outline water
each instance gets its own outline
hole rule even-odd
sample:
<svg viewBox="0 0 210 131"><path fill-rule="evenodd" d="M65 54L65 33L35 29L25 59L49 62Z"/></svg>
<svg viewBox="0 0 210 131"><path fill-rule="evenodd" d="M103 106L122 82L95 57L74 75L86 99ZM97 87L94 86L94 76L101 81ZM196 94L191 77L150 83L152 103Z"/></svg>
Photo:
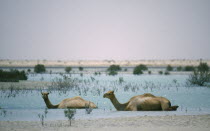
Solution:
<svg viewBox="0 0 210 131"><path fill-rule="evenodd" d="M206 87L193 87L186 85L186 79L189 77L186 75L143 75L137 76L129 74L122 74L115 76L99 75L101 76L89 75L91 74L82 76L78 75L71 75L71 79L77 80L77 86L73 88L69 88L64 90L46 90L50 91L49 98L52 104L56 104L64 99L76 96L80 96L85 99L93 102L98 105L98 109L94 109L90 114L86 114L85 109L78 109L74 119L90 119L103 118L118 117L143 116L178 115L189 115L206 114L210 114L210 88ZM11 92L11 90L3 91L3 89L0 93L0 107L5 108L0 110L0 120L23 120L31 121L33 120L38 121L39 119L38 114L44 114L46 106L42 98L39 90L25 90L15 91ZM116 111L109 99L103 98L103 94L110 90L114 90L117 98L121 103L127 102L132 96L139 95L145 93L151 93L157 96L162 96L167 98L171 101L172 105L180 105L177 111L168 112L166 111L150 111L128 112ZM56 81L57 78L63 79L63 76L56 74L39 74L37 75L30 75L28 80L39 81ZM46 120L65 120L64 113L64 109L48 109Z"/></svg>

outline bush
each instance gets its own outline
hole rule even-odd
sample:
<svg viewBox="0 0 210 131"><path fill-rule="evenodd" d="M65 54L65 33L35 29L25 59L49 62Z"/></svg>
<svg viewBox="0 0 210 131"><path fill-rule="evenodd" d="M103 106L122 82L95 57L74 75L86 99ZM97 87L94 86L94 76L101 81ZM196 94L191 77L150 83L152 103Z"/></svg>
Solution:
<svg viewBox="0 0 210 131"><path fill-rule="evenodd" d="M83 67L78 67L79 69L79 71L83 71Z"/></svg>
<svg viewBox="0 0 210 131"><path fill-rule="evenodd" d="M112 65L106 70L109 71L121 71L122 70L120 66L118 65Z"/></svg>
<svg viewBox="0 0 210 131"><path fill-rule="evenodd" d="M122 70L120 66L118 65L112 65L106 70L110 72L107 74L112 75L117 75L119 70L120 72Z"/></svg>
<svg viewBox="0 0 210 131"><path fill-rule="evenodd" d="M180 66L178 66L176 70L178 71L182 71L182 67Z"/></svg>
<svg viewBox="0 0 210 131"><path fill-rule="evenodd" d="M161 71L157 72L161 75L163 74L163 71Z"/></svg>
<svg viewBox="0 0 210 131"><path fill-rule="evenodd" d="M185 66L184 71L194 71L195 69L195 67L193 66Z"/></svg>
<svg viewBox="0 0 210 131"><path fill-rule="evenodd" d="M72 69L70 66L65 68L66 73L69 73Z"/></svg>
<svg viewBox="0 0 210 131"><path fill-rule="evenodd" d="M173 69L174 68L170 65L169 64L166 68L167 71L172 71Z"/></svg>
<svg viewBox="0 0 210 131"><path fill-rule="evenodd" d="M209 71L209 67L207 63L200 63L198 67L198 71L203 72L208 72Z"/></svg>
<svg viewBox="0 0 210 131"><path fill-rule="evenodd" d="M15 70L6 71L0 70L0 81L3 82L18 82L20 80L27 80L27 77L25 71L21 71Z"/></svg>
<svg viewBox="0 0 210 131"><path fill-rule="evenodd" d="M148 70L148 74L151 74L153 72L149 71Z"/></svg>
<svg viewBox="0 0 210 131"><path fill-rule="evenodd" d="M137 75L142 74L143 74L144 69L145 70L149 70L148 69L145 65L141 64L137 66L134 68L133 74Z"/></svg>
<svg viewBox="0 0 210 131"><path fill-rule="evenodd" d="M113 76L118 74L118 72L116 71L109 71L108 75L109 73L109 75L113 75Z"/></svg>
<svg viewBox="0 0 210 131"><path fill-rule="evenodd" d="M34 68L34 72L38 73L42 73L46 71L45 66L41 64L37 64Z"/></svg>
<svg viewBox="0 0 210 131"><path fill-rule="evenodd" d="M190 75L188 81L189 82L194 85L204 86L206 82L210 82L210 75L209 68L207 64L208 63L200 63L198 67L194 70L193 74Z"/></svg>

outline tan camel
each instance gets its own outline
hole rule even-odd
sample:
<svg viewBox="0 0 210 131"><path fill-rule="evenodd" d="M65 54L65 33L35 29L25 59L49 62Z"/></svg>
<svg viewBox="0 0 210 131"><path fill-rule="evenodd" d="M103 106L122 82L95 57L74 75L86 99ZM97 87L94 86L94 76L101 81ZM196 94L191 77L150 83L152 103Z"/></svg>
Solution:
<svg viewBox="0 0 210 131"><path fill-rule="evenodd" d="M97 108L97 107L93 102L87 101L80 97L81 96L72 97L74 98L69 98L65 99L58 104L56 105L52 105L48 97L49 93L41 93L45 103L47 107L47 108L51 109L60 108L73 108L77 109L88 108Z"/></svg>
<svg viewBox="0 0 210 131"><path fill-rule="evenodd" d="M145 93L145 94L132 97L127 103L121 104L118 101L115 96L114 91L107 91L109 92L105 93L103 97L106 98L110 99L115 108L119 111L174 111L179 107L177 106L171 106L171 104L169 100L163 97L158 97L153 95L149 93Z"/></svg>

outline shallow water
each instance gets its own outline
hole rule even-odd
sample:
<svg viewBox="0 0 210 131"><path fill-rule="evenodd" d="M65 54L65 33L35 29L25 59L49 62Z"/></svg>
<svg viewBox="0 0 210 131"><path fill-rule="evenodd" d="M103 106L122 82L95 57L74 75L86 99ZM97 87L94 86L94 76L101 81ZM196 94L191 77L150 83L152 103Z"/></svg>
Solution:
<svg viewBox="0 0 210 131"><path fill-rule="evenodd" d="M186 84L187 75L142 75L138 76L125 74L114 76L99 75L101 76L88 75L84 75L82 78L80 75L72 75L71 78L78 80L77 86L73 88L68 88L64 90L50 90L49 98L53 104L57 104L64 99L76 96L80 96L87 100L91 101L98 105L98 109L94 109L90 114L86 114L84 109L77 110L75 117L75 119L91 119L100 118L119 117L123 116L127 117L132 116L139 116L176 115L187 115L206 114L210 114L210 88L206 87L191 87ZM0 120L39 120L38 114L44 114L45 107L46 107L39 90L23 90L15 92L15 91L8 90L6 91L0 91L1 96L0 101L1 101L0 106L5 109L0 109ZM111 102L107 99L103 98L103 94L109 90L115 90L115 94L118 100L122 103L126 102L133 96L142 94L148 92L158 96L163 96L167 98L171 101L172 105L180 105L177 111L168 112L166 111L132 112L128 112L116 111ZM40 74L38 75L30 75L28 80L39 81L54 81L58 78L62 79L63 77L60 75ZM64 113L64 109L49 109L47 115L46 120L65 120ZM119 80L120 77L121 83Z"/></svg>

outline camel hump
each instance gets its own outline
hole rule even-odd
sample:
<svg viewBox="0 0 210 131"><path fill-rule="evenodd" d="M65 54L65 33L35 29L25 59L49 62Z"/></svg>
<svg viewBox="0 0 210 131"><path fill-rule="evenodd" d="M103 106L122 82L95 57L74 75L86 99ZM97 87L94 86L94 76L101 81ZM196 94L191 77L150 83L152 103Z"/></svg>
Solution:
<svg viewBox="0 0 210 131"><path fill-rule="evenodd" d="M156 97L152 94L150 93L146 93L142 95L145 97Z"/></svg>

